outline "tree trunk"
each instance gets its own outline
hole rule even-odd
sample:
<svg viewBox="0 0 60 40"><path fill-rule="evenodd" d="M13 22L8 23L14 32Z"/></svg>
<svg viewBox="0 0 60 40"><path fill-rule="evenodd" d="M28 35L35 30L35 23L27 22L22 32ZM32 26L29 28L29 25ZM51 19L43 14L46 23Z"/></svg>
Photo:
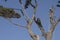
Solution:
<svg viewBox="0 0 60 40"><path fill-rule="evenodd" d="M49 31L47 34L46 39L47 40L52 40L52 37L53 33Z"/></svg>

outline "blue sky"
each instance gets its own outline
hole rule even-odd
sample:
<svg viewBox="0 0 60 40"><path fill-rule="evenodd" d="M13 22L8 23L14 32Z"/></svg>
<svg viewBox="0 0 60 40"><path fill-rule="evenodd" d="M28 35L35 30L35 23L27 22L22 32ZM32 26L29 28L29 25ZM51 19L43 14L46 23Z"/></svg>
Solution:
<svg viewBox="0 0 60 40"><path fill-rule="evenodd" d="M27 30L24 28L16 26L10 23L10 22L2 17L0 17L0 40L33 40L30 37ZM56 19L60 16L60 11L59 10L60 10L60 8L56 7L57 3L58 0L46 0L44 1L44 0L37 0L38 1L38 7L36 12L36 16L40 18L46 32L48 31L49 28L50 28L49 15L48 14L49 14L49 9L53 4L55 8L54 16L57 16L55 17ZM21 8L19 3L18 0L9 0L7 2L4 2L4 0L0 0L0 5L3 5L4 7L8 7L8 8L18 8L18 9ZM56 27L53 34L53 37L52 40L59 40L60 39L60 35L59 34L60 34L60 31L59 30L60 30L60 23L58 23ZM40 31L39 28L37 26L33 21L32 28L31 28L33 32L41 36L40 38L41 38L41 40L45 40ZM19 23L19 24L25 25L27 23L25 22L24 17L22 17L20 19L12 19L12 20L14 23ZM26 11L27 13L26 13L28 16L30 16L31 18L32 14L31 13L32 13L32 8L28 8ZM16 10L16 12L20 13L21 12ZM22 0L25 1L25 0ZM31 7L31 6L30 6ZM28 12L27 11L28 11Z"/></svg>

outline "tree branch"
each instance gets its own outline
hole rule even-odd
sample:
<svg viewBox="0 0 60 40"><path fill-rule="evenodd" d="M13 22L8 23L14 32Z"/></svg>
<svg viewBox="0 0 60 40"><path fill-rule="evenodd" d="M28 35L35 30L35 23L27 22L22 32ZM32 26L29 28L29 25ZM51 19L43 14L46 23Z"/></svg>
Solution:
<svg viewBox="0 0 60 40"><path fill-rule="evenodd" d="M60 17L59 19L55 21L54 16L54 8L53 6L50 10L50 14L48 15L50 15L50 19L51 27L49 31L52 32L53 32L56 26L60 20Z"/></svg>
<svg viewBox="0 0 60 40"><path fill-rule="evenodd" d="M39 35L34 34L31 30L32 29L28 29L29 34L32 39L35 40L40 40Z"/></svg>
<svg viewBox="0 0 60 40"><path fill-rule="evenodd" d="M14 25L25 28L27 27L20 24L17 24L12 22L11 19L7 19L8 21Z"/></svg>
<svg viewBox="0 0 60 40"><path fill-rule="evenodd" d="M26 27L30 36L33 40L40 40L39 35L34 34L31 29L31 25L33 21L34 17L36 13L36 11L37 5L34 9L34 12L31 19L27 16L26 16L25 12L26 14L23 4L22 6L22 10L21 11L23 15L23 17L24 15L27 21L27 23ZM36 1L37 0L35 0L35 1Z"/></svg>
<svg viewBox="0 0 60 40"><path fill-rule="evenodd" d="M45 37L46 35L45 31L41 23L41 21L38 17L37 20L35 16L34 20L35 22L38 26L41 31L43 36Z"/></svg>
<svg viewBox="0 0 60 40"><path fill-rule="evenodd" d="M29 22L31 21L27 22L27 26L26 27L30 36L33 40L40 40L39 35L34 34L31 29L31 22Z"/></svg>
<svg viewBox="0 0 60 40"><path fill-rule="evenodd" d="M22 13L26 21L30 20L29 16L26 15L26 12L23 4L21 4L22 9L20 10Z"/></svg>
<svg viewBox="0 0 60 40"><path fill-rule="evenodd" d="M52 6L49 10L50 21L51 25L54 25L56 21L55 22L54 15L54 7Z"/></svg>
<svg viewBox="0 0 60 40"><path fill-rule="evenodd" d="M31 24L32 23L36 14L37 5L38 5L36 0L35 1L35 8L34 6L33 10L34 8L33 13L31 20Z"/></svg>

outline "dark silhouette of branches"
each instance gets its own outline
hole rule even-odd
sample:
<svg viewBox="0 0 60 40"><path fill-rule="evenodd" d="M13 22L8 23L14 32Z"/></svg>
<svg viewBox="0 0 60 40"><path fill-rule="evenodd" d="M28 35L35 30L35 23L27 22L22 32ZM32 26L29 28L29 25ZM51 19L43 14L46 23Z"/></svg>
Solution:
<svg viewBox="0 0 60 40"><path fill-rule="evenodd" d="M59 3L58 5L57 3L57 7L60 7Z"/></svg>
<svg viewBox="0 0 60 40"><path fill-rule="evenodd" d="M26 0L25 7L25 9L28 8L28 7L31 3L32 0Z"/></svg>
<svg viewBox="0 0 60 40"><path fill-rule="evenodd" d="M57 6L58 7L60 7L60 0L59 0Z"/></svg>
<svg viewBox="0 0 60 40"><path fill-rule="evenodd" d="M57 2L60 3L60 0Z"/></svg>
<svg viewBox="0 0 60 40"><path fill-rule="evenodd" d="M46 34L44 29L41 23L41 22L40 18L38 18L34 17L34 20L36 24L37 24L39 29L41 30L42 34L42 35L46 37Z"/></svg>
<svg viewBox="0 0 60 40"><path fill-rule="evenodd" d="M25 7L25 9L28 8L29 4L30 5L34 8L36 7L30 2L33 0L26 0Z"/></svg>

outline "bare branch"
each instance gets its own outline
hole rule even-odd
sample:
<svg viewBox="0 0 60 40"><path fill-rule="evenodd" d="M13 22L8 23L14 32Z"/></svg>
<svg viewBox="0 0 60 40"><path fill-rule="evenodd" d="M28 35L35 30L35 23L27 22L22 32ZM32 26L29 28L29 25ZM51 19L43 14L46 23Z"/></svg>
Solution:
<svg viewBox="0 0 60 40"><path fill-rule="evenodd" d="M55 28L56 22L54 18L54 7L52 6L49 10L50 12L49 13L50 19L51 27L49 31L52 32L53 32Z"/></svg>
<svg viewBox="0 0 60 40"><path fill-rule="evenodd" d="M27 28L30 35L33 40L40 40L39 35L34 34L31 30L30 27L31 29L31 25L34 19L36 12L37 5L34 9L34 13L33 14L32 19L27 22Z"/></svg>
<svg viewBox="0 0 60 40"><path fill-rule="evenodd" d="M50 13L49 11L50 21L51 25L54 25L55 24L54 13L54 7L53 6L49 9Z"/></svg>
<svg viewBox="0 0 60 40"><path fill-rule="evenodd" d="M41 23L41 21L38 17L37 20L35 16L34 20L35 22L38 26L41 31L43 36L45 37L46 35L45 31Z"/></svg>
<svg viewBox="0 0 60 40"><path fill-rule="evenodd" d="M24 16L24 17L26 21L30 20L29 16L26 15L26 12L23 4L21 4L22 9ZM21 11L21 10L20 9L20 11Z"/></svg>
<svg viewBox="0 0 60 40"><path fill-rule="evenodd" d="M34 34L31 29L31 22L29 21L28 20L27 25L26 27L30 36L33 40L40 40L39 35Z"/></svg>
<svg viewBox="0 0 60 40"><path fill-rule="evenodd" d="M54 15L54 8L53 6L50 10L50 17L51 27L49 31L52 33L54 30L57 24L60 20L60 18L56 21L55 22Z"/></svg>
<svg viewBox="0 0 60 40"><path fill-rule="evenodd" d="M25 9L28 8L28 7L31 3L32 0L26 0L24 7Z"/></svg>
<svg viewBox="0 0 60 40"><path fill-rule="evenodd" d="M11 19L7 19L8 21L14 25L25 28L27 27L20 24L13 23Z"/></svg>
<svg viewBox="0 0 60 40"><path fill-rule="evenodd" d="M24 16L24 14L22 10L23 9L20 10L23 16Z"/></svg>
<svg viewBox="0 0 60 40"><path fill-rule="evenodd" d="M31 20L31 24L32 23L36 14L37 5L38 5L36 0L35 1L35 5L33 13Z"/></svg>
<svg viewBox="0 0 60 40"><path fill-rule="evenodd" d="M35 40L40 40L39 36L40 38L40 36L35 34L30 30L32 29L28 29L29 34L32 39Z"/></svg>

